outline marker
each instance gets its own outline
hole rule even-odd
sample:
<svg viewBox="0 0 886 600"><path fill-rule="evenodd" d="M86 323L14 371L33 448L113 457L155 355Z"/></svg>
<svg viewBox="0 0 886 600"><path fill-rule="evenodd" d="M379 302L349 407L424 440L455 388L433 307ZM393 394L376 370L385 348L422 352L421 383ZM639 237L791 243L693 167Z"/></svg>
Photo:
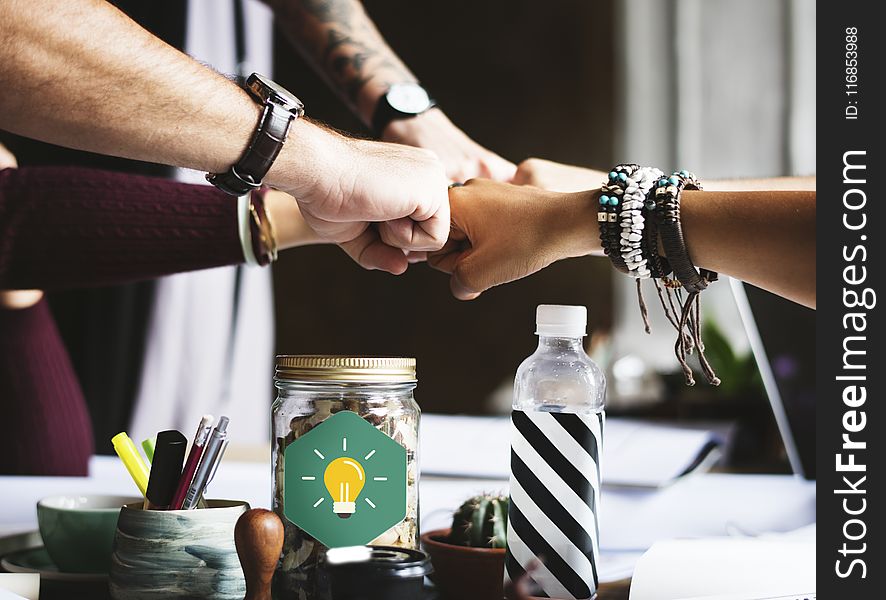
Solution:
<svg viewBox="0 0 886 600"><path fill-rule="evenodd" d="M126 432L121 432L111 439L114 448L142 495L145 495L147 488L149 476L149 470L138 451L135 445Z"/></svg>
<svg viewBox="0 0 886 600"><path fill-rule="evenodd" d="M212 427L213 416L209 414L203 416L199 425L183 471L181 475L169 509L176 510L181 509L197 468L207 440L210 434Z"/></svg>
<svg viewBox="0 0 886 600"><path fill-rule="evenodd" d="M161 431L157 436L156 447L152 464L144 508L148 510L164 510L168 508L172 500L174 492L180 478L187 445L187 440L183 434L176 430Z"/></svg>
<svg viewBox="0 0 886 600"><path fill-rule="evenodd" d="M217 460L222 446L227 437L226 430L229 421L229 417L221 416L218 424L213 430L207 443L197 470L189 488L182 508L186 510L194 509Z"/></svg>
<svg viewBox="0 0 886 600"><path fill-rule="evenodd" d="M152 463L155 449L155 438L149 438L142 441L142 447L149 463Z"/></svg>

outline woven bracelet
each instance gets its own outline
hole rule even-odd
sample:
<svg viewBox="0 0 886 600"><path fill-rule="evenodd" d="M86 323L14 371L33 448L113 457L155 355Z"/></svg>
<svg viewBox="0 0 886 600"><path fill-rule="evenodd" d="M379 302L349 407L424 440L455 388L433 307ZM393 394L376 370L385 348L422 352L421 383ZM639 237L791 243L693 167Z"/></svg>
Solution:
<svg viewBox="0 0 886 600"><path fill-rule="evenodd" d="M695 350L703 373L709 383L716 386L721 382L706 358L704 345L701 338L701 324L700 293L712 282L718 279L717 273L706 269L696 269L689 255L682 232L680 209L680 196L684 189L702 190L702 186L693 173L682 170L659 179L647 205L653 226L657 228L666 256L661 262L673 269L675 280L663 279L666 290L667 305L660 291L659 297L665 310L678 333L674 348L675 354L681 366L687 385L695 385L695 380L686 357ZM652 237L648 242L657 248L657 240ZM669 314L668 305L673 309L673 317ZM681 289L689 293L684 299ZM675 298L680 311L674 306Z"/></svg>
<svg viewBox="0 0 886 600"><path fill-rule="evenodd" d="M704 269L698 270L692 261L687 249L682 230L680 215L680 196L683 189L702 190L701 185L695 175L685 170L680 170L667 178L661 177L656 184L654 195L654 218L669 265L673 270L675 277L686 291L690 293L703 291L712 282L717 280L718 276L716 272Z"/></svg>

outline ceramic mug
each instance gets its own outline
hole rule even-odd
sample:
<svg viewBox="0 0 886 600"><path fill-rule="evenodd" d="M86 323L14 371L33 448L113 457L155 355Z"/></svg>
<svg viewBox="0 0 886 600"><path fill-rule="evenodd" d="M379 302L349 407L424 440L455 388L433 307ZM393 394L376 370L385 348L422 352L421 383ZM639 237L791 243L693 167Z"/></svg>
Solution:
<svg viewBox="0 0 886 600"><path fill-rule="evenodd" d="M143 510L141 503L124 506L121 511L114 542L110 574L110 597L117 599L137 600L179 598L201 598L219 600L242 600L246 591L244 578L234 544L234 528L238 518L250 507L246 502L223 500L208 500L206 509L182 510Z"/></svg>
<svg viewBox="0 0 886 600"><path fill-rule="evenodd" d="M138 498L103 495L61 495L41 499L37 505L38 525L44 545L50 557L60 571L74 573L108 573L114 536L120 510L124 504L138 502Z"/></svg>

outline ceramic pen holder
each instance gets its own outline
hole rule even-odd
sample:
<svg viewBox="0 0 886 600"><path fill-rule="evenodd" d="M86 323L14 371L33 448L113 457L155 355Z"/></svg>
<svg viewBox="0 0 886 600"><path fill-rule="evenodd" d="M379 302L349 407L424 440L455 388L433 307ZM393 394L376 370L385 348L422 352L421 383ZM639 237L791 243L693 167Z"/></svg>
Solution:
<svg viewBox="0 0 886 600"><path fill-rule="evenodd" d="M234 528L238 519L250 506L245 502L222 500L208 500L206 509L169 511L159 510L143 510L141 504L126 504L121 511L116 530L110 574L110 594L113 599L138 600L180 598L200 598L220 600L242 600L246 592L245 580L234 544Z"/></svg>

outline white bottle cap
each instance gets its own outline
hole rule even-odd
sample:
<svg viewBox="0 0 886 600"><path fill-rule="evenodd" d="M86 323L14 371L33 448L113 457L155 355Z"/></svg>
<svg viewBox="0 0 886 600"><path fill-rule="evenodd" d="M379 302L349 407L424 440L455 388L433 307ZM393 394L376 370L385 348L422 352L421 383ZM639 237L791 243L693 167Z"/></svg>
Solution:
<svg viewBox="0 0 886 600"><path fill-rule="evenodd" d="M586 307L582 306L556 305L538 305L536 315L537 335L560 337L581 337L586 335L587 313Z"/></svg>

